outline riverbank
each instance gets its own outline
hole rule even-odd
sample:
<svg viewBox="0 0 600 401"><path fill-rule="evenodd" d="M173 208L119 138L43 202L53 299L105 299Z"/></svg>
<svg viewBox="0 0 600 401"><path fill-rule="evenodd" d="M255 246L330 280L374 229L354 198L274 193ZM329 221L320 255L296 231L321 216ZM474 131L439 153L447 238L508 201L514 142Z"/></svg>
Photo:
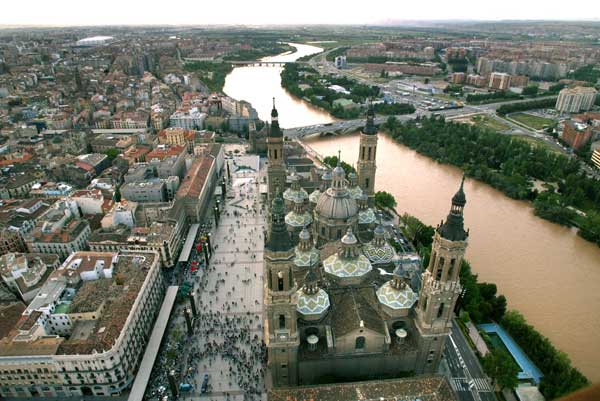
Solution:
<svg viewBox="0 0 600 401"><path fill-rule="evenodd" d="M362 84L350 78L331 75L322 75L316 70L311 67L297 64L287 64L281 74L281 85L289 93L299 99L305 100L329 113L333 116L340 119L357 119L365 114L367 101L379 98L381 94L379 86ZM414 106L406 103L387 104L380 101L374 105L376 114L393 115L411 114L415 112Z"/></svg>
<svg viewBox="0 0 600 401"><path fill-rule="evenodd" d="M400 124L392 119L382 126L397 141L439 162L459 167L469 176L492 186L513 199L532 201L536 216L567 227L577 227L579 235L586 240L600 246L600 182L589 178L580 172L577 161L504 135L474 126L464 125L433 118L426 118L419 120ZM533 180L539 180L550 184L541 192L533 188Z"/></svg>

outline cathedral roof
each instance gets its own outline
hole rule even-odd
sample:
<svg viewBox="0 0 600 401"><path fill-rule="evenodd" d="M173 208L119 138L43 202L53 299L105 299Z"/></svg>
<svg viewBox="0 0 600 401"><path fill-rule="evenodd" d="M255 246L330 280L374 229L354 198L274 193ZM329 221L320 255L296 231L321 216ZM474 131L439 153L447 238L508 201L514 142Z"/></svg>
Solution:
<svg viewBox="0 0 600 401"><path fill-rule="evenodd" d="M395 288L391 279L377 290L377 297L380 303L392 309L407 309L412 308L419 296L417 295L408 284L403 288Z"/></svg>
<svg viewBox="0 0 600 401"><path fill-rule="evenodd" d="M371 208L367 208L369 209L359 211L358 218L358 223L361 224L370 224L375 223L376 219L375 211Z"/></svg>
<svg viewBox="0 0 600 401"><path fill-rule="evenodd" d="M291 187L286 189L283 195L284 199L291 202L302 201L303 201L309 198L309 196L307 192L302 188L293 188Z"/></svg>
<svg viewBox="0 0 600 401"><path fill-rule="evenodd" d="M347 288L339 291L332 291L330 294L331 304L333 305L331 314L332 318L331 323L334 336L337 337L345 335L357 329L366 328L381 334L385 334L385 327L382 318L372 303L375 302L372 288L363 288L357 289L351 288Z"/></svg>
<svg viewBox="0 0 600 401"><path fill-rule="evenodd" d="M326 273L342 278L355 277L363 276L372 270L372 267L370 262L362 253L355 258L341 258L338 254L334 254L323 261L323 266Z"/></svg>
<svg viewBox="0 0 600 401"><path fill-rule="evenodd" d="M370 261L373 264L385 264L389 263L393 261L395 255L395 251L393 247L386 242L381 246L377 246L373 241L363 246L363 251L365 255Z"/></svg>
<svg viewBox="0 0 600 401"><path fill-rule="evenodd" d="M298 214L296 211L290 211L285 217L285 221L287 225L294 227L305 227L311 223L312 223L312 217L308 211L303 212Z"/></svg>
<svg viewBox="0 0 600 401"><path fill-rule="evenodd" d="M344 220L356 216L358 213L358 207L355 200L351 198L347 192L343 194L337 195L330 187L328 190L321 194L315 208L316 213L322 217L328 219Z"/></svg>
<svg viewBox="0 0 600 401"><path fill-rule="evenodd" d="M319 289L316 293L312 294L308 294L302 289L297 292L298 297L297 306L296 308L299 313L305 316L314 315L319 315L324 313L330 306L330 302L328 294L323 289Z"/></svg>
<svg viewBox="0 0 600 401"><path fill-rule="evenodd" d="M314 191L309 194L309 201L312 203L317 203L322 193L319 189L315 189Z"/></svg>

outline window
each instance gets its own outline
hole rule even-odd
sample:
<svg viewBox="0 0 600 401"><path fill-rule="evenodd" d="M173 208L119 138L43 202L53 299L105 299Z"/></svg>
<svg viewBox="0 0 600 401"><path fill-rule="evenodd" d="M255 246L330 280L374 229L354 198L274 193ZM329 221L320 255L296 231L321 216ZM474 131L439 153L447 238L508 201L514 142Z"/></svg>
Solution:
<svg viewBox="0 0 600 401"><path fill-rule="evenodd" d="M442 317L444 310L444 305L445 307L444 303L441 303L439 309L438 308L437 318L438 318Z"/></svg>
<svg viewBox="0 0 600 401"><path fill-rule="evenodd" d="M278 153L276 148L274 151L274 159L276 160L278 156Z"/></svg>
<svg viewBox="0 0 600 401"><path fill-rule="evenodd" d="M371 160L371 147L369 147L368 150L368 160Z"/></svg>
<svg viewBox="0 0 600 401"><path fill-rule="evenodd" d="M369 178L365 178L365 189L368 189L369 188L370 180Z"/></svg>
<svg viewBox="0 0 600 401"><path fill-rule="evenodd" d="M440 257L438 263L436 274L436 280L441 280L441 278L445 262L444 258L442 257Z"/></svg>
<svg viewBox="0 0 600 401"><path fill-rule="evenodd" d="M364 350L365 346L365 337L361 336L360 336L356 338L355 345L355 349L358 351L360 351Z"/></svg>
<svg viewBox="0 0 600 401"><path fill-rule="evenodd" d="M362 146L361 153L361 157L364 161L365 155L365 148L366 147Z"/></svg>
<svg viewBox="0 0 600 401"><path fill-rule="evenodd" d="M342 236L342 230L340 229L337 230L337 235L336 239L340 239Z"/></svg>
<svg viewBox="0 0 600 401"><path fill-rule="evenodd" d="M279 316L279 329L283 329L282 330L286 328L285 315L281 314Z"/></svg>
<svg viewBox="0 0 600 401"><path fill-rule="evenodd" d="M278 273L278 290L283 292L284 288L283 273L281 271L279 272Z"/></svg>
<svg viewBox="0 0 600 401"><path fill-rule="evenodd" d="M456 261L455 257L454 259L453 257L450 262L450 265L448 271L447 279L451 279L453 275L453 271L455 267Z"/></svg>

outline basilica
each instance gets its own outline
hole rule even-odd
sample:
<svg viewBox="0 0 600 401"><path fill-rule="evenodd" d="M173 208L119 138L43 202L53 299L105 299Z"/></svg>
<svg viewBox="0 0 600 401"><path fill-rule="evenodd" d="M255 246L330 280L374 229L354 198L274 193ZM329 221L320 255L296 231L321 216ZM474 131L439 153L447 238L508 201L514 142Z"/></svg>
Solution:
<svg viewBox="0 0 600 401"><path fill-rule="evenodd" d="M268 354L268 366L274 387L280 387L398 377L411 374L425 374L437 372L445 340L450 331L453 310L461 290L459 271L467 245L468 233L464 228L463 211L466 201L462 183L452 200L449 215L436 229L429 264L425 269L410 263L390 243L390 228L383 225L372 205L375 183L377 144L377 132L372 106L368 111L365 126L360 135L356 173L347 174L340 165L319 172L319 184L309 195L296 172L287 168L283 134L279 126L277 109L273 107L267 142L267 176L270 222L267 230L264 253L265 303L264 328Z"/></svg>

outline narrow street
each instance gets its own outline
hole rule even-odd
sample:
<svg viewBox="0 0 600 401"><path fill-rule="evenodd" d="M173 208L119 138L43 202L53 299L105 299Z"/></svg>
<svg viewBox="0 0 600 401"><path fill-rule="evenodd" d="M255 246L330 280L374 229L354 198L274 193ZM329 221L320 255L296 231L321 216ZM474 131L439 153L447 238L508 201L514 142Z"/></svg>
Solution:
<svg viewBox="0 0 600 401"><path fill-rule="evenodd" d="M476 356L472 350L455 322L454 321L450 336L447 339L444 353L449 372L449 378L451 386L456 392L461 401L497 401L492 387L482 369Z"/></svg>

